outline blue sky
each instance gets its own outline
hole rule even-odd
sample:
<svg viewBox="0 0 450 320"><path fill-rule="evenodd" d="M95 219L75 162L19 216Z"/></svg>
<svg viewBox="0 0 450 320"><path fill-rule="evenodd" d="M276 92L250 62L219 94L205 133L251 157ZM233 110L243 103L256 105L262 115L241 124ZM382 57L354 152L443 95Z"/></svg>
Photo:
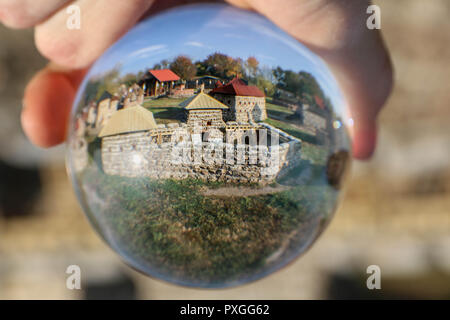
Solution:
<svg viewBox="0 0 450 320"><path fill-rule="evenodd" d="M284 69L290 69L294 71L305 71L314 75L335 106L337 111L341 116L344 109L344 101L340 93L337 83L322 60L297 41L266 19L256 14L236 9L228 6L211 4L207 5L192 5L170 10L145 21L136 26L106 52L93 66L85 79L104 73L121 63L122 73L135 72L149 68L163 59L171 59L181 54L187 55L195 61L202 60L211 53L220 52L236 58L240 57L244 60L250 56L254 56L260 61L260 66L265 65L271 67L280 66Z"/></svg>

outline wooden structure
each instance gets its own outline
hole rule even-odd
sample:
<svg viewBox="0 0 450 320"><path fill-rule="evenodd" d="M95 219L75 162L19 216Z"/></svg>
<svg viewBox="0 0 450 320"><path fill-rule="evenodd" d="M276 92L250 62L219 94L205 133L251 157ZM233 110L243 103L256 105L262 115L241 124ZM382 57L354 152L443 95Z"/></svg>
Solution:
<svg viewBox="0 0 450 320"><path fill-rule="evenodd" d="M149 70L145 76L140 80L139 85L143 88L145 96L158 96L168 94L170 93L170 91L179 80L180 82L180 77L173 72L169 69L163 69L159 70Z"/></svg>
<svg viewBox="0 0 450 320"><path fill-rule="evenodd" d="M205 76L199 76L195 77L190 80L186 81L186 88L189 89L197 89L202 88L207 90L216 88L218 86L223 84L223 82L220 78L208 75L203 75Z"/></svg>

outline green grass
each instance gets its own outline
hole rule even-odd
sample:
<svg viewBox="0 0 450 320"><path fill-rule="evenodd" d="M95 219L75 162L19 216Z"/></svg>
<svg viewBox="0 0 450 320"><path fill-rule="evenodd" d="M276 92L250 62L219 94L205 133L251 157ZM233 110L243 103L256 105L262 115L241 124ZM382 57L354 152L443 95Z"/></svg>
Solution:
<svg viewBox="0 0 450 320"><path fill-rule="evenodd" d="M269 118L264 121L265 122L275 127L280 129L293 136L309 143L316 144L317 142L316 137L303 131L288 123L278 120Z"/></svg>
<svg viewBox="0 0 450 320"><path fill-rule="evenodd" d="M267 100L269 99L266 99L266 108L268 117L274 119L280 120L284 120L290 116L291 116L295 113L293 111L286 107L270 103Z"/></svg>
<svg viewBox="0 0 450 320"><path fill-rule="evenodd" d="M160 124L175 123L175 122L179 123L183 119L184 113L184 112L183 108L179 107L149 107L148 110L152 112L157 123Z"/></svg>
<svg viewBox="0 0 450 320"><path fill-rule="evenodd" d="M178 99L174 99L164 97L166 98L150 99L146 100L143 104L143 106L153 113L155 119L158 124L177 123L181 122L184 116L184 112L183 108L178 106L186 98Z"/></svg>
<svg viewBox="0 0 450 320"><path fill-rule="evenodd" d="M162 97L164 98L150 99L146 99L143 104L143 107L148 107L152 108L159 107L171 107L178 106L181 102L185 100L187 98L172 98Z"/></svg>
<svg viewBox="0 0 450 320"><path fill-rule="evenodd" d="M234 186L223 183L209 183L188 179L182 181L168 180L155 181L149 178L130 178L106 175L101 171L100 138L89 143L90 167L79 175L87 189L96 191L84 195L97 219L97 228L106 228L117 246L143 268L166 278L172 278L184 283L212 286L241 280L254 275L270 271L283 259L296 255L296 250L310 239L321 226L325 225L337 195L326 183L323 166L327 156L325 148L315 144L315 138L289 123L267 118L266 122L302 140L301 161L299 166L294 168L279 182L291 188L276 193L236 197L204 196L201 190ZM179 122L184 112L178 105L183 99L163 98L144 102L144 106L153 112L157 123ZM268 103L268 111L286 115L293 114L289 109ZM268 258L281 248L285 251L277 261L269 262ZM299 177L310 169L311 175L309 180L301 182ZM247 188L259 188L255 185L246 185ZM278 187L277 182L270 187Z"/></svg>
<svg viewBox="0 0 450 320"><path fill-rule="evenodd" d="M266 108L269 113L273 111L288 116L294 114L294 112L288 108L283 106L278 105L267 102L266 103Z"/></svg>
<svg viewBox="0 0 450 320"><path fill-rule="evenodd" d="M273 265L266 261L268 257L279 249L288 238L291 242L289 248L295 249L303 243L312 235L323 212L328 212L334 198L327 185L302 185L280 192L255 196L237 197L203 196L201 190L209 185L201 181L189 179L181 181L169 180L156 181L148 178L129 178L106 175L92 166L79 177L96 193L91 203L93 211L101 215L102 222L114 236L116 243L120 244L125 252L147 268L171 278L181 279L186 283L215 285L245 278L255 273L270 269ZM99 203L98 198L105 199L105 203ZM286 256L293 253L288 250ZM215 183L210 187L218 187Z"/></svg>
<svg viewBox="0 0 450 320"><path fill-rule="evenodd" d="M311 144L311 143L304 142L302 145L301 156L301 158L309 161L314 164L319 165L325 166L328 158L328 155L329 151L324 147L320 145Z"/></svg>

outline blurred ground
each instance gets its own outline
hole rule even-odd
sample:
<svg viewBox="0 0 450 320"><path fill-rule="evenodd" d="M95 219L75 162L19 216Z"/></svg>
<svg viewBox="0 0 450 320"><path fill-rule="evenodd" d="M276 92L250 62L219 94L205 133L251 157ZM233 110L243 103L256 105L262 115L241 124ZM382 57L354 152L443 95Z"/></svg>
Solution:
<svg viewBox="0 0 450 320"><path fill-rule="evenodd" d="M200 298L237 299L370 298L450 298L450 128L448 123L450 94L450 1L399 0L395 1L381 0L376 2L382 9L382 29L392 53L396 74L396 88L381 117L379 144L373 161L354 164L345 199L330 227L308 253L285 269L265 279L239 288L215 291L205 291L180 288L147 278L127 267L97 236L80 211L65 173L63 147L44 151L31 146L20 131L19 118L23 88L33 73L46 63L34 49L31 31L12 31L0 26L0 175L0 299L27 298L45 299L54 298L128 298L173 299ZM80 265L82 273L82 290L66 290L66 267L72 264ZM379 265L382 273L381 290L371 291L366 288L366 267L373 264Z"/></svg>

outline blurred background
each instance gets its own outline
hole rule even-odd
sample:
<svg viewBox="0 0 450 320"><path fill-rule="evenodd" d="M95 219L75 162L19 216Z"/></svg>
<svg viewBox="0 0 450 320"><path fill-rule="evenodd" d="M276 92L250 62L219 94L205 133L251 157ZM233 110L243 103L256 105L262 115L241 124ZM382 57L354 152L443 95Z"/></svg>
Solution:
<svg viewBox="0 0 450 320"><path fill-rule="evenodd" d="M395 72L395 88L379 121L379 145L372 161L354 163L345 198L332 223L315 245L302 257L286 268L264 279L242 287L211 291L181 288L145 277L123 264L118 256L102 242L82 214L65 172L64 146L46 150L32 146L26 139L20 127L21 99L27 80L46 63L34 47L32 30L12 31L0 25L0 299L86 299L109 298L184 299L247 299L406 298L450 298L450 33L450 1L403 0L399 1L380 0L374 2L381 7L381 27L392 56ZM73 264L81 266L82 290L66 289L66 268ZM381 290L368 290L366 284L368 265L378 265L381 270Z"/></svg>

